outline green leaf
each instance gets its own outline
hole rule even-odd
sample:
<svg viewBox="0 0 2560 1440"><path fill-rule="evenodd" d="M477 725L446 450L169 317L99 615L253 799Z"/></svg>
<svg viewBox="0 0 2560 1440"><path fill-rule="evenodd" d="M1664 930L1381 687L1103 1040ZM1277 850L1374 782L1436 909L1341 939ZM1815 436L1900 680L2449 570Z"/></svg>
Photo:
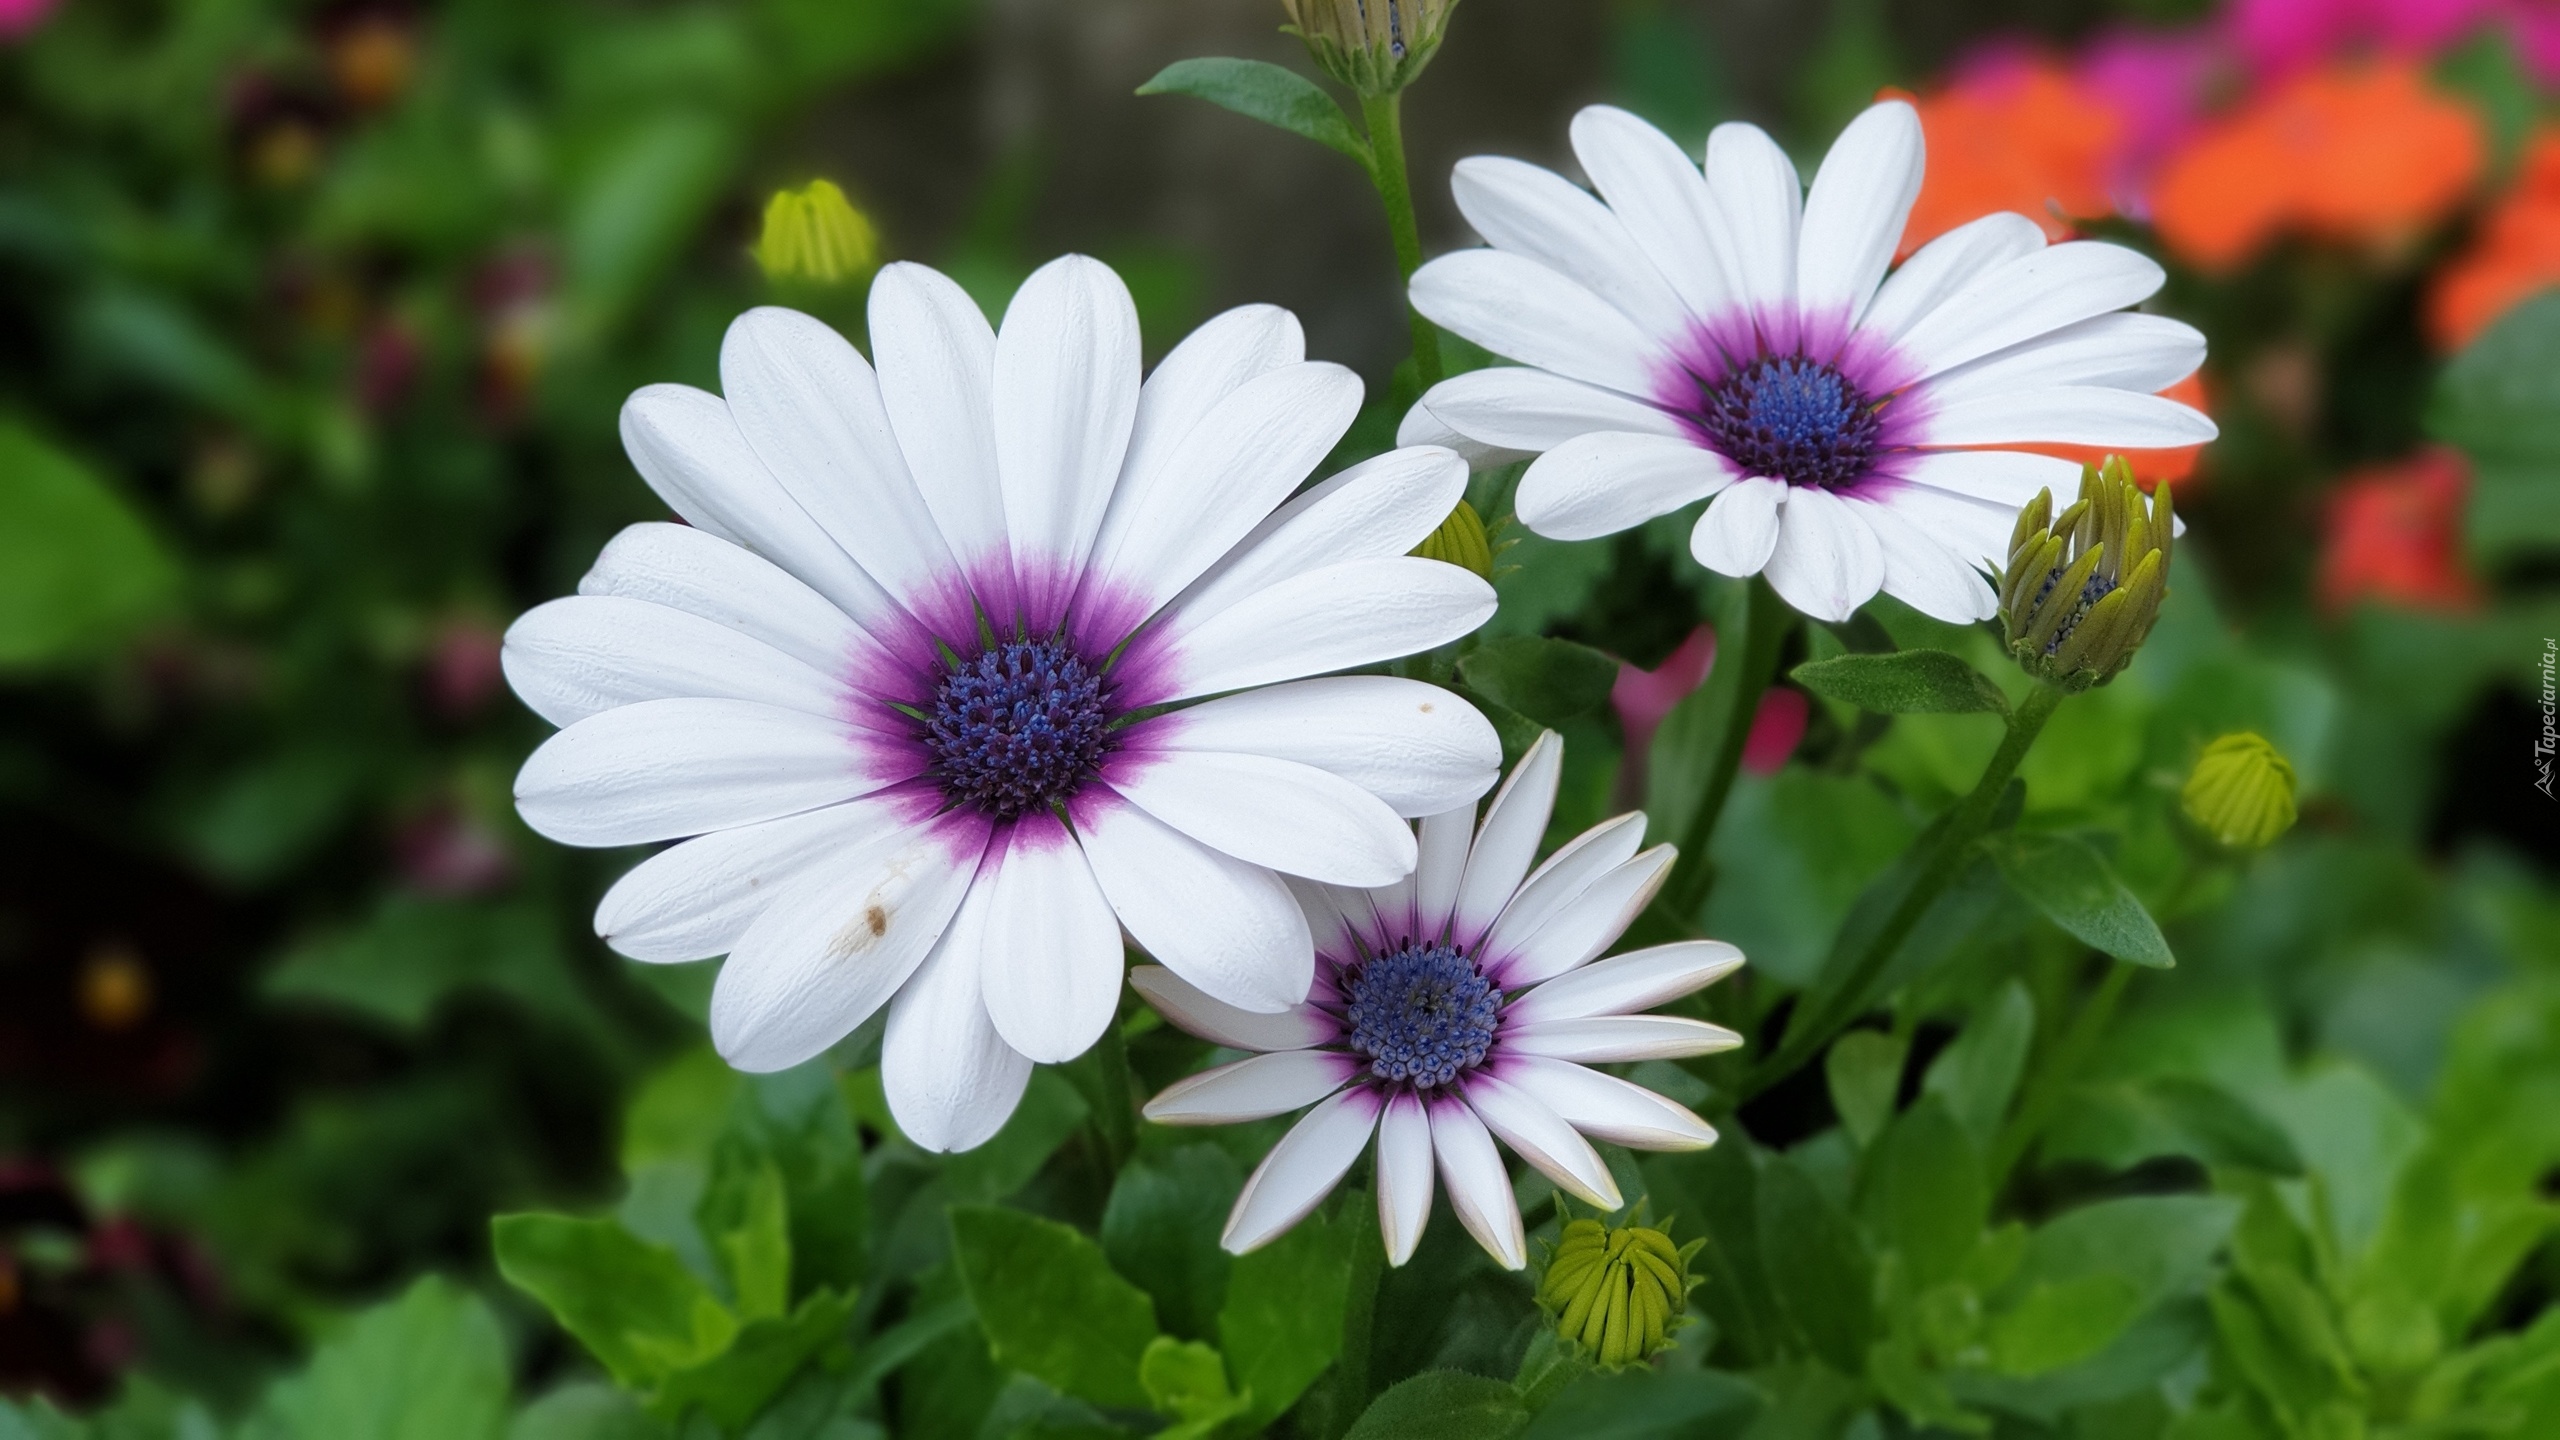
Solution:
<svg viewBox="0 0 2560 1440"><path fill-rule="evenodd" d="M1342 1440L1508 1440L1526 1430L1531 1417L1512 1386L1485 1377L1453 1370L1433 1370L1411 1377L1380 1394L1351 1427Z"/></svg>
<svg viewBox="0 0 2560 1440"><path fill-rule="evenodd" d="M1825 1071L1830 1097L1845 1129L1860 1146L1868 1145L1892 1117L1908 1045L1901 1039L1885 1032L1860 1029L1839 1036L1825 1056Z"/></svg>
<svg viewBox="0 0 2560 1440"><path fill-rule="evenodd" d="M1310 1216L1279 1239L1235 1260L1218 1320L1219 1339L1234 1368L1237 1384L1251 1396L1250 1423L1258 1427L1282 1415L1340 1353L1352 1262L1352 1249L1361 1228L1343 1220Z"/></svg>
<svg viewBox="0 0 2560 1440"><path fill-rule="evenodd" d="M2195 1145L2198 1156L2210 1163L2241 1165L2285 1176L2297 1176L2303 1172L2303 1159L2286 1132L2254 1107L2209 1080L2183 1075L2162 1075L2147 1080L2134 1088Z"/></svg>
<svg viewBox="0 0 2560 1440"><path fill-rule="evenodd" d="M865 1276L869 1205L861 1145L844 1092L825 1065L815 1064L749 1078L728 1119L728 1133L779 1166L787 1194L791 1295L794 1301L824 1287L852 1293Z"/></svg>
<svg viewBox="0 0 2560 1440"><path fill-rule="evenodd" d="M1774 1156L1761 1170L1757 1203L1761 1257L1780 1305L1792 1317L1817 1356L1848 1375L1860 1373L1875 1330L1872 1264L1855 1228L1792 1160Z"/></svg>
<svg viewBox="0 0 2560 1440"><path fill-rule="evenodd" d="M729 1433L743 1428L814 1357L831 1345L843 1346L854 1307L852 1298L821 1290L787 1317L776 1315L754 1319L738 1331L731 1345L704 1361L669 1373L659 1386L651 1408L670 1419L697 1405Z"/></svg>
<svg viewBox="0 0 2560 1440"><path fill-rule="evenodd" d="M2133 1283L2147 1306L2173 1296L2200 1294L2212 1272L2214 1256L2231 1233L2241 1208L2237 1201L2214 1196L2142 1196L2101 1202L2076 1209L2033 1231L2013 1284L2021 1289L2070 1281L2089 1274L2115 1274Z"/></svg>
<svg viewBox="0 0 2560 1440"><path fill-rule="evenodd" d="M92 469L15 421L0 420L0 670L42 665L113 644L166 606L176 588L178 568L142 518Z"/></svg>
<svg viewBox="0 0 2560 1440"><path fill-rule="evenodd" d="M2133 1283L2120 1275L2100 1272L2031 1287L2016 1305L1992 1317L1989 1336L1993 1368L2013 1376L2040 1375L2097 1355L2123 1333L2142 1307L2143 1295Z"/></svg>
<svg viewBox="0 0 2560 1440"><path fill-rule="evenodd" d="M683 248L710 209L732 167L741 137L733 124L701 111L681 109L633 116L615 128L613 142L575 182L562 235L572 321L579 339L590 342L608 332Z"/></svg>
<svg viewBox="0 0 2560 1440"><path fill-rule="evenodd" d="M770 1157L734 1138L717 1152L710 1181L697 1208L697 1222L731 1287L732 1307L741 1321L780 1317L789 1309L792 1263L787 1192L781 1170Z"/></svg>
<svg viewBox="0 0 2560 1440"><path fill-rule="evenodd" d="M507 1440L673 1440L672 1432L661 1422L646 1414L630 1394L600 1380L568 1383L545 1394L518 1413L506 1432Z"/></svg>
<svg viewBox="0 0 2560 1440"><path fill-rule="evenodd" d="M1157 1438L1206 1436L1225 1421L1245 1411L1251 1396L1234 1394L1228 1383L1225 1362L1217 1349L1203 1343L1178 1341L1167 1335L1157 1335L1140 1359L1140 1378L1155 1411L1183 1422Z"/></svg>
<svg viewBox="0 0 2560 1440"><path fill-rule="evenodd" d="M1982 1151L1992 1148L2023 1070L2034 1027L2034 1005L2022 984L2012 979L1983 1007L1958 1037L1932 1064L1923 1084L1924 1093L1943 1098L1949 1113Z"/></svg>
<svg viewBox="0 0 2560 1440"><path fill-rule="evenodd" d="M346 1329L320 1347L305 1371L276 1383L243 1433L250 1440L498 1440L503 1428L510 1387L508 1356L496 1321L480 1298L439 1277L419 1279L398 1299L359 1314Z"/></svg>
<svg viewBox="0 0 2560 1440"><path fill-rule="evenodd" d="M625 1386L648 1389L675 1370L701 1363L727 1349L738 1333L738 1321L666 1247L644 1243L612 1220L581 1220L547 1213L496 1216L491 1227L499 1272L513 1285L534 1297Z"/></svg>
<svg viewBox="0 0 2560 1440"><path fill-rule="evenodd" d="M364 1014L404 1031L418 1031L450 996L469 991L503 994L536 1013L582 1021L592 1010L576 987L551 914L538 904L437 898L393 892L355 927L314 937L294 947L264 978L263 989L272 996Z"/></svg>
<svg viewBox="0 0 2560 1440"><path fill-rule="evenodd" d="M1516 634L1486 641L1458 662L1459 673L1470 689L1543 725L1554 726L1606 704L1618 673L1618 662L1600 651L1570 641Z"/></svg>
<svg viewBox="0 0 2560 1440"><path fill-rule="evenodd" d="M2012 889L2073 937L2120 960L2152 968L2173 968L2175 961L2154 920L2093 847L2074 837L2052 833L2014 833L1988 838L1984 844Z"/></svg>
<svg viewBox="0 0 2560 1440"><path fill-rule="evenodd" d="M2470 543L2484 558L2495 558L2515 549L2560 540L2560 291L2547 291L2508 312L2446 366L2437 384L2426 420L2431 433L2466 450L2474 464L2473 493L2467 508Z"/></svg>
<svg viewBox="0 0 2560 1440"><path fill-rule="evenodd" d="M986 1203L1008 1198L1029 1182L1061 1144L1082 1124L1090 1109L1071 1083L1048 1066L1035 1069L1021 1102L996 1136L977 1148L951 1157L944 1165L944 1176L953 1199L966 1203Z"/></svg>
<svg viewBox="0 0 2560 1440"><path fill-rule="evenodd" d="M1991 1197L1976 1147L1950 1114L1941 1096L1925 1095L1886 1131L1860 1169L1859 1211L1870 1234L1902 1255L1914 1292L1956 1277L1976 1249L1988 1220Z"/></svg>
<svg viewBox="0 0 2560 1440"><path fill-rule="evenodd" d="M1011 1210L975 1205L951 1207L950 1220L955 1260L995 1359L1066 1393L1106 1406L1143 1407L1150 1403L1139 1376L1139 1361L1158 1333L1154 1309L1146 1294L1112 1271L1099 1245L1071 1227Z"/></svg>
<svg viewBox="0 0 2560 1440"><path fill-rule="evenodd" d="M1233 1259L1218 1245L1219 1232L1242 1183L1242 1169L1228 1151L1205 1141L1134 1159L1117 1176L1100 1227L1100 1240L1115 1270L1147 1290L1168 1333L1201 1339L1215 1336L1215 1318L1226 1296Z"/></svg>
<svg viewBox="0 0 2560 1440"><path fill-rule="evenodd" d="M1796 684L1826 699L1882 714L2007 712L2006 700L1994 684L1960 657L1940 650L1921 649L1879 654L1852 654L1800 664L1790 674Z"/></svg>
<svg viewBox="0 0 2560 1440"><path fill-rule="evenodd" d="M1220 57L1201 57L1174 62L1137 90L1138 95L1187 94L1322 144L1369 168L1370 149L1340 105L1318 85L1295 72L1267 62Z"/></svg>
<svg viewBox="0 0 2560 1440"><path fill-rule="evenodd" d="M1661 1213L1681 1217L1683 1234L1703 1234L1708 1244L1697 1254L1696 1271L1704 1281L1692 1297L1720 1335L1756 1361L1774 1360L1783 1346L1783 1323L1761 1255L1756 1152L1746 1137L1732 1135L1707 1150L1649 1156L1641 1162L1647 1189Z"/></svg>

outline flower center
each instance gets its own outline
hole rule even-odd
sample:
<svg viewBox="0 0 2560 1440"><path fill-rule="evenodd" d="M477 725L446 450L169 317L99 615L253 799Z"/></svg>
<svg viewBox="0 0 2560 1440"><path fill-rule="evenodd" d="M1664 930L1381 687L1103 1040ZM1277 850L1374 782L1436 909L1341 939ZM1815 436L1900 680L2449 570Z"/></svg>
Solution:
<svg viewBox="0 0 2560 1440"><path fill-rule="evenodd" d="M2054 655L2099 601L2118 588L2118 582L2101 573L2093 573L2083 585L2078 604L2060 626L2043 651L2048 656ZM2042 604L2062 578L2063 570L2058 568L2049 573L2042 582L2032 604L2025 609L2031 614Z"/></svg>
<svg viewBox="0 0 2560 1440"><path fill-rule="evenodd" d="M1445 1085L1483 1061L1494 1038L1503 995L1456 947L1406 941L1395 950L1376 956L1347 978L1351 1046L1370 1057L1370 1070L1378 1080L1426 1089Z"/></svg>
<svg viewBox="0 0 2560 1440"><path fill-rule="evenodd" d="M940 682L924 737L934 760L930 771L953 803L970 805L997 820L1010 820L1068 799L1090 779L1113 747L1108 731L1107 691L1101 676L1060 639L1001 643L958 665Z"/></svg>
<svg viewBox="0 0 2560 1440"><path fill-rule="evenodd" d="M1841 486L1864 475L1877 446L1880 427L1879 406L1833 366L1795 356L1760 359L1712 386L1702 385L1697 421L1723 453L1746 474L1779 478L1793 485Z"/></svg>

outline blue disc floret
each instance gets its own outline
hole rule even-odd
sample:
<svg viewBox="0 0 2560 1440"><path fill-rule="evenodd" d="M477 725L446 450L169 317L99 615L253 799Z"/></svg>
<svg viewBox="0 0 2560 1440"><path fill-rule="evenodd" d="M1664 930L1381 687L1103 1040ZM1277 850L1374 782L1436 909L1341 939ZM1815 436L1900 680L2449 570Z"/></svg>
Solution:
<svg viewBox="0 0 2560 1440"><path fill-rule="evenodd" d="M1878 448L1881 429L1880 406L1834 365L1794 356L1762 358L1712 384L1702 384L1695 422L1744 475L1774 477L1793 485L1842 486L1864 477Z"/></svg>
<svg viewBox="0 0 2560 1440"><path fill-rule="evenodd" d="M1370 1071L1377 1080L1426 1090L1446 1085L1483 1062L1496 1035L1503 995L1462 950L1452 946L1408 941L1367 961L1347 977L1351 1047L1370 1058Z"/></svg>
<svg viewBox="0 0 2560 1440"><path fill-rule="evenodd" d="M938 686L923 737L933 758L929 771L953 805L968 805L1000 821L1063 803L1091 780L1111 750L1109 689L1099 671L1060 638L1001 641L969 659L956 661Z"/></svg>

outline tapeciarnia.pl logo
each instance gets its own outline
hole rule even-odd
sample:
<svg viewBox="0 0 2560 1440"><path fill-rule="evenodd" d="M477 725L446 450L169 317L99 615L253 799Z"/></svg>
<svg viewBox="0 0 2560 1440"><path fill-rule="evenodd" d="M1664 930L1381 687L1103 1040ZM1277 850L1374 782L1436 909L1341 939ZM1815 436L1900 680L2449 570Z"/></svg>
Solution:
<svg viewBox="0 0 2560 1440"><path fill-rule="evenodd" d="M2559 799L2554 793L2554 751L2560 751L2560 641L2546 636L2539 661L2541 726L2534 750L2537 775L2535 787L2548 798Z"/></svg>

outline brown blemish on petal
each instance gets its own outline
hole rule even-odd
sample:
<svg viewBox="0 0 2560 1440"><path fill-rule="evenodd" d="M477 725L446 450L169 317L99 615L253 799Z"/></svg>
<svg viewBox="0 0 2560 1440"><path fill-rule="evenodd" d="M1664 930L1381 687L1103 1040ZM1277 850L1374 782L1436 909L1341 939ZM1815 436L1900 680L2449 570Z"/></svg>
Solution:
<svg viewBox="0 0 2560 1440"><path fill-rule="evenodd" d="M888 914L882 906L876 904L868 907L865 913L865 919L871 933L875 938L885 934L888 926Z"/></svg>
<svg viewBox="0 0 2560 1440"><path fill-rule="evenodd" d="M1431 702L1422 702L1419 707L1420 713L1428 714L1433 713L1434 707Z"/></svg>

